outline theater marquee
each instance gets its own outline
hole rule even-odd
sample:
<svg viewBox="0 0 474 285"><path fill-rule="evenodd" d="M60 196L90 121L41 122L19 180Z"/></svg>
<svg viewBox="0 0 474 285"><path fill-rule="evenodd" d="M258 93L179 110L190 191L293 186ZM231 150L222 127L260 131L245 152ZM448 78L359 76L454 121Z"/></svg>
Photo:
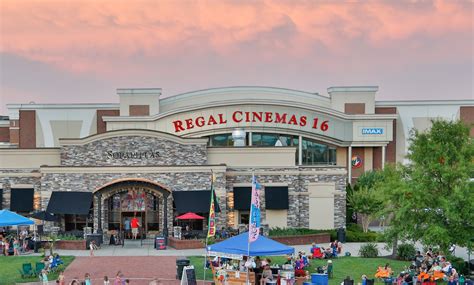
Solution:
<svg viewBox="0 0 474 285"><path fill-rule="evenodd" d="M279 125L291 125L304 127L308 125L313 129L319 129L324 132L329 129L329 120L321 121L319 117L309 118L304 115L299 115L288 113L253 111L246 111L235 110L228 119L225 113L220 113L216 115L212 114L205 116L200 116L193 118L188 118L180 120L176 120L172 122L173 124L175 133L196 128L201 128L205 126L220 125L227 124L229 119L235 124L242 123L273 123Z"/></svg>

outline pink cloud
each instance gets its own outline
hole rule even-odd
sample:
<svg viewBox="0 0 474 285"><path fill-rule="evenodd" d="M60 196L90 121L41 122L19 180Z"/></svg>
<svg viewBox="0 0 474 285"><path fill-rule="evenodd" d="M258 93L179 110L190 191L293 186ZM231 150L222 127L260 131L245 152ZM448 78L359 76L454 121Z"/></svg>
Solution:
<svg viewBox="0 0 474 285"><path fill-rule="evenodd" d="M296 3L292 1L270 2L198 1L69 1L40 1L4 1L2 11L2 40L1 51L12 53L51 64L70 71L79 72L115 73L114 61L119 61L137 53L156 58L163 58L174 56L185 49L194 52L211 52L224 57L252 57L270 60L283 54L299 59L315 55L312 44L317 41L334 55L348 56L352 51L351 41L356 40L372 48L388 47L411 41L418 35L424 35L430 38L439 38L454 33L470 34L472 21L469 4L452 1L442 1L393 5L389 2L374 1L361 3L335 2L306 2ZM242 45L258 42L251 54L240 54ZM471 51L466 44L464 54ZM444 54L432 54L436 57Z"/></svg>

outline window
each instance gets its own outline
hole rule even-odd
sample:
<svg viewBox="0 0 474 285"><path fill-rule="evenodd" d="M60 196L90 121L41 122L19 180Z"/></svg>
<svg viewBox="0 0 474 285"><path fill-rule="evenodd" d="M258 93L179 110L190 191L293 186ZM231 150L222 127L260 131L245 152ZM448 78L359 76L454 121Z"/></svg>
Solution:
<svg viewBox="0 0 474 285"><path fill-rule="evenodd" d="M249 223L249 218L250 214L249 211L239 211L239 224L244 224L248 225Z"/></svg>
<svg viewBox="0 0 474 285"><path fill-rule="evenodd" d="M336 147L327 145L308 138L302 138L302 165L336 165ZM295 153L295 163L298 164L299 140L299 136L295 135L272 133L260 133L256 132L251 134L251 145L257 147L272 147L279 146L284 147L286 146L297 147L297 151ZM210 136L209 142L209 146L218 147L226 147L233 146L234 143L231 134L219 134L217 135ZM250 145L250 136L247 136L247 144Z"/></svg>
<svg viewBox="0 0 474 285"><path fill-rule="evenodd" d="M303 158L302 165L323 165L325 164L330 165L336 165L336 148L328 146L306 138L303 138L302 149Z"/></svg>
<svg viewBox="0 0 474 285"><path fill-rule="evenodd" d="M216 135L210 136L209 142L209 146L218 147L224 147L233 146L234 144L233 137L232 139L232 134L220 134Z"/></svg>

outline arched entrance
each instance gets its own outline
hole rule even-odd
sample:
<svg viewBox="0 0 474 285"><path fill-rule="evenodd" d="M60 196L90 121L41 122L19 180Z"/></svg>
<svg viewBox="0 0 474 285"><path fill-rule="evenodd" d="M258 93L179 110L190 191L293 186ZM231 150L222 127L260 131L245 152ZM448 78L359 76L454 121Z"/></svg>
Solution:
<svg viewBox="0 0 474 285"><path fill-rule="evenodd" d="M94 228L99 232L124 231L125 220L130 220L134 215L139 219L141 226L140 235L151 236L151 235L160 234L167 237L170 218L169 215L172 214L172 203L170 195L171 191L158 183L144 179L139 178L137 179L124 179L113 181L101 187L94 192L94 212L96 213L94 221Z"/></svg>

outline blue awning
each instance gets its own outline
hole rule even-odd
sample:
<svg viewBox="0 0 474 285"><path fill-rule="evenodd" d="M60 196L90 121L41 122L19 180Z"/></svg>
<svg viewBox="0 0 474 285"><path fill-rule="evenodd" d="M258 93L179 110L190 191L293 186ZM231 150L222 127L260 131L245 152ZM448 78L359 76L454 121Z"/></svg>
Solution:
<svg viewBox="0 0 474 285"><path fill-rule="evenodd" d="M12 212L8 210L0 210L0 225L1 227L6 226L29 225L31 225L35 223L33 221L14 212Z"/></svg>
<svg viewBox="0 0 474 285"><path fill-rule="evenodd" d="M248 250L248 231L237 236L228 239L218 243L208 246L208 251L217 252L247 256L270 256L292 254L294 253L294 248L275 241L260 235L258 239L250 244L250 253Z"/></svg>

